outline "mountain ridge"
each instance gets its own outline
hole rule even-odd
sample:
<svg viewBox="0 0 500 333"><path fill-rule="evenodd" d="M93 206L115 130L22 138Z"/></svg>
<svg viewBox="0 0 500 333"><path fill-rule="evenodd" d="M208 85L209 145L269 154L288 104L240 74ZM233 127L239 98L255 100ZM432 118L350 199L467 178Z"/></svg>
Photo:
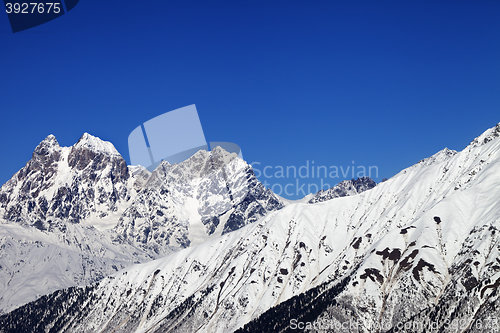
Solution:
<svg viewBox="0 0 500 333"><path fill-rule="evenodd" d="M358 332L397 330L399 326L430 312L442 329L448 320L465 318L468 326L498 316L498 291L500 275L500 241L498 231L500 227L500 140L494 138L478 146L468 147L457 153L441 153L434 158L405 169L390 179L359 195L342 197L313 204L301 203L291 204L239 229L157 260L125 268L89 287L58 292L0 317L0 324L13 330L24 313L35 313L40 315L46 328L64 321L58 332L83 332L91 330L106 332L158 332L167 330L177 332L229 332L241 328L245 331L274 329L291 330L291 319L304 319L317 325L326 321L334 325L355 321ZM258 321L267 311L275 311L276 322ZM65 311L45 306L57 300ZM292 305L300 305L293 312L294 318L285 315ZM85 311L74 311L84 305Z"/></svg>
<svg viewBox="0 0 500 333"><path fill-rule="evenodd" d="M164 161L153 174L141 166L127 166L112 144L86 133L71 147L61 147L54 135L49 135L37 145L30 160L0 188L0 311L7 311L46 293L69 286L93 283L114 272L129 265L154 259L211 237L240 228L270 211L282 208L282 202L269 190L264 189L247 163L217 147L210 152L200 151L184 162L172 165Z"/></svg>

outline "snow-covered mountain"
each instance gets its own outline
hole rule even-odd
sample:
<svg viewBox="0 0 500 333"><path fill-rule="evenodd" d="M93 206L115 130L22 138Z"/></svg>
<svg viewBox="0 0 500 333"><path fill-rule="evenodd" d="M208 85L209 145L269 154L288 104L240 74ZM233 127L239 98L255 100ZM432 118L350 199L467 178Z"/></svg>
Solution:
<svg viewBox="0 0 500 333"><path fill-rule="evenodd" d="M52 230L59 227L63 228L66 223L80 223L94 219L101 219L108 216L121 214L136 194L132 186L134 179L130 174L125 161L111 143L104 141L85 133L73 147L60 147L55 137L51 134L37 146L32 155L32 159L0 189L0 212L5 220L23 225L34 226L40 230Z"/></svg>
<svg viewBox="0 0 500 333"><path fill-rule="evenodd" d="M258 181L250 165L233 154L228 153L218 146L210 152L200 150L189 159L179 164L171 165L167 162L161 162L130 206L120 218L113 232L117 233L116 242L128 242L141 249L155 257L189 246L193 243L197 244L237 229L255 221L269 212L283 208L283 204L280 199Z"/></svg>
<svg viewBox="0 0 500 333"><path fill-rule="evenodd" d="M483 133L460 153L446 149L402 171L390 179L363 193L312 204L303 203L291 204L239 229L150 262L128 267L88 287L58 291L0 317L0 326L6 332L28 331L67 332L229 332L237 330L249 332L291 331L303 327L315 332L327 328L334 331L371 332L399 331L431 331L433 325L444 331L498 332L500 271L500 146L499 125Z"/></svg>
<svg viewBox="0 0 500 333"><path fill-rule="evenodd" d="M250 166L242 160L218 147L210 152L200 151L184 162L172 165L165 161L152 173L140 166L127 166L125 161L112 144L85 133L73 147L61 147L51 134L36 147L31 160L5 184L0 189L0 312L7 311L47 293L71 286L89 284L132 264L151 260L239 228L283 206L281 200L259 183Z"/></svg>
<svg viewBox="0 0 500 333"><path fill-rule="evenodd" d="M345 180L341 182L335 186L327 190L321 190L308 200L308 203L316 203L325 201L340 197L350 196L358 194L370 189L371 189L377 185L370 177L361 177L361 178L349 180Z"/></svg>
<svg viewBox="0 0 500 333"><path fill-rule="evenodd" d="M136 179L131 175L125 162L112 145L85 133L73 147L60 147L55 137L51 134L37 146L30 161L6 183L0 189L0 313L62 287L86 284L97 281L113 272L137 262L149 260L147 255L126 244L116 246L109 235L97 229L112 226L137 194Z"/></svg>

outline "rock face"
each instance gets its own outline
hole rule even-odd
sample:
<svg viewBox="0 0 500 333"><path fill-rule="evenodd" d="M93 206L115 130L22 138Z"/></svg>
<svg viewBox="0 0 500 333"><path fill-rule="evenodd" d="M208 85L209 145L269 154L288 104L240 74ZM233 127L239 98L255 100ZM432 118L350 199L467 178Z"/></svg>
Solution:
<svg viewBox="0 0 500 333"><path fill-rule="evenodd" d="M64 227L65 222L76 223L92 218L103 218L113 212L117 212L129 202L135 193L130 188L130 174L125 161L118 153L111 144L100 147L95 145L97 138L85 133L80 139L76 145L70 148L60 147L55 137L51 134L37 146L30 161L0 189L0 209L4 211L3 218L8 221L30 226L34 226L41 230L50 230L60 227Z"/></svg>
<svg viewBox="0 0 500 333"><path fill-rule="evenodd" d="M269 212L282 208L283 204L270 190L266 190L256 178L250 166L242 160L218 147L211 152L201 151L182 163L171 165L164 161L152 174L142 166L127 166L125 161L112 144L85 133L73 147L61 147L54 136L50 135L37 146L30 161L4 185L0 189L0 313L14 308L39 296L61 288L92 283L131 264L148 261L239 228L255 221Z"/></svg>
<svg viewBox="0 0 500 333"><path fill-rule="evenodd" d="M315 204L299 203L289 205L239 229L147 263L130 266L88 287L72 288L47 295L0 318L0 326L4 331L101 332L263 332L290 331L306 328L313 332L325 331L378 332L416 332L445 331L498 332L500 271L500 139L491 130L460 152L445 150L402 171L392 178L361 194Z"/></svg>
<svg viewBox="0 0 500 333"><path fill-rule="evenodd" d="M327 190L322 190L315 194L307 203L314 203L321 202L329 200L340 197L350 196L358 194L370 189L374 188L377 184L369 177L362 177L357 179L347 180L341 182L335 186Z"/></svg>
<svg viewBox="0 0 500 333"><path fill-rule="evenodd" d="M153 173L131 205L120 218L117 225L113 230L117 234L116 242L128 242L154 255L164 255L180 248L185 248L194 243L201 243L209 239L238 229L257 220L268 213L282 208L283 204L270 190L266 190L255 176L250 166L234 154L230 154L219 147L209 152L201 150L183 163L171 165L167 162L162 162Z"/></svg>
<svg viewBox="0 0 500 333"><path fill-rule="evenodd" d="M61 147L54 136L50 135L37 146L30 161L4 185L0 189L0 311L5 311L48 292L65 287L98 281L108 274L134 263L147 260L148 256L137 252L129 245L115 246L109 234L98 230L124 212L140 189L132 187L136 180L130 173L125 161L111 144L85 133L73 147Z"/></svg>
<svg viewBox="0 0 500 333"><path fill-rule="evenodd" d="M258 181L251 167L244 161L218 147L209 152L200 151L184 162L172 165L163 161L153 173L141 166L127 166L125 161L112 144L85 133L73 147L61 147L54 136L50 135L37 146L30 161L4 185L0 189L0 292L0 313L10 310L39 296L66 287L89 284L132 264L148 261L236 230L256 221L269 213L284 208L284 202Z"/></svg>

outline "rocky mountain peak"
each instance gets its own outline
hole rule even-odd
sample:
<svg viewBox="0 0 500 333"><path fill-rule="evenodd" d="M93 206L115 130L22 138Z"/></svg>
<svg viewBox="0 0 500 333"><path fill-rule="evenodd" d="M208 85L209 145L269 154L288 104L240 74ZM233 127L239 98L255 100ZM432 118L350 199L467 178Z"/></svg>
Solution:
<svg viewBox="0 0 500 333"><path fill-rule="evenodd" d="M219 169L225 165L229 164L233 160L237 157L237 154L228 152L219 146L218 146L211 150L209 157L208 155L208 160L202 172L202 174L206 175L214 171Z"/></svg>
<svg viewBox="0 0 500 333"><path fill-rule="evenodd" d="M16 183L17 180L22 181L28 178L32 178L28 185L24 187L24 192L26 193L30 192L29 188L37 186L40 187L48 187L53 177L57 171L58 167L57 163L60 161L62 149L56 139L54 135L51 134L42 141L39 144L34 150L32 154L32 159L28 161L24 167L11 179L10 184ZM39 191L35 190L35 198L38 192Z"/></svg>
<svg viewBox="0 0 500 333"><path fill-rule="evenodd" d="M41 141L37 148L40 147L60 147L58 142L56 138L53 134L49 134L43 141Z"/></svg>
<svg viewBox="0 0 500 333"><path fill-rule="evenodd" d="M472 141L469 145L468 148L474 148L485 144L499 137L500 135L500 123L499 123L494 127L489 129L484 132L479 136Z"/></svg>
<svg viewBox="0 0 500 333"><path fill-rule="evenodd" d="M355 195L374 188L377 184L369 177L361 177L361 178L349 180L345 180L341 182L333 187L327 190L321 190L312 197L307 203L316 203L325 201L340 197L349 196Z"/></svg>
<svg viewBox="0 0 500 333"><path fill-rule="evenodd" d="M113 144L91 135L85 132L75 145L71 147L71 151L68 157L68 166L77 170L83 170L89 167L91 175L103 170L111 164L111 169L110 173L113 179L117 178L126 181L129 177L129 171L125 161L115 148Z"/></svg>
<svg viewBox="0 0 500 333"><path fill-rule="evenodd" d="M85 133L73 147L60 147L54 135L49 135L35 148L31 160L0 189L0 217L8 221L35 226L40 230L45 230L54 226L61 221L77 223L93 216L106 216L110 212L117 211L119 205L129 200L132 192L127 180L131 177L125 161L118 153L112 144L104 141ZM140 182L134 189L140 189Z"/></svg>
<svg viewBox="0 0 500 333"><path fill-rule="evenodd" d="M176 164L171 164L167 161L162 161L154 171L151 178L150 183L153 185L166 180L169 182L182 183L190 181L196 178L201 178L209 175L227 165L237 157L235 153L230 153L220 147L215 147L212 151L200 150L184 161Z"/></svg>
<svg viewBox="0 0 500 333"><path fill-rule="evenodd" d="M114 146L111 142L105 141L86 132L84 133L73 147L75 149L86 149L94 151L96 153L104 153L102 154L121 156Z"/></svg>
<svg viewBox="0 0 500 333"><path fill-rule="evenodd" d="M237 153L230 153L221 147L219 146L217 146L211 150L211 154L212 158L228 163L239 155L235 154Z"/></svg>
<svg viewBox="0 0 500 333"><path fill-rule="evenodd" d="M457 154L457 151L448 149L449 148L444 148L433 155L427 158L421 160L416 164L409 168L416 167L428 166L436 163L440 163L444 161L449 159Z"/></svg>
<svg viewBox="0 0 500 333"><path fill-rule="evenodd" d="M50 155L53 151L57 151L61 149L60 148L59 144L54 135L50 134L42 141L38 145L33 152L32 157L34 159L40 158L43 159Z"/></svg>

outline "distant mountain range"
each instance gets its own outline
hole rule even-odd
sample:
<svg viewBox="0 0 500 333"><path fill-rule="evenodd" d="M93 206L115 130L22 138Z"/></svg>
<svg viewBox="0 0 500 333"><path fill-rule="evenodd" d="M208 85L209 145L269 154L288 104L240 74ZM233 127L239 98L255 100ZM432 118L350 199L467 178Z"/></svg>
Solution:
<svg viewBox="0 0 500 333"><path fill-rule="evenodd" d="M192 245L200 243L238 229L284 207L288 202L275 195L258 181L249 165L234 154L230 154L218 146L210 152L201 150L183 163L171 165L167 162L161 163L153 173L140 166L127 166L125 161L112 144L85 133L73 147L61 147L54 136L50 135L37 146L30 161L6 183L0 189L0 312L7 312L42 295L71 286L91 284L127 266L156 259Z"/></svg>
<svg viewBox="0 0 500 333"><path fill-rule="evenodd" d="M94 178L103 188L99 193L116 199L108 208L116 207L115 224L95 217L106 212L96 195L78 210L88 217L71 221L73 205L63 205L87 188L81 184L66 197L57 196L62 191L38 182L35 188L24 184L45 177L58 186L73 188L73 183L63 184L54 164L78 177L80 170L64 166L74 148L62 148L58 158L36 156L1 190L2 209L12 220L2 225L2 275L27 266L36 268L40 275L45 266L63 275L65 266L75 278L82 274L67 263L74 258L66 253L94 256L86 261L103 263L89 267L105 276L104 268L114 260L122 260L125 268L84 287L71 287L45 295L0 317L0 326L4 332L289 332L298 330L345 332L498 332L500 311L500 128L500 123L475 139L461 152L445 149L375 186L370 179L354 180L317 194L305 203L285 203L259 183L245 162L222 151L199 152L183 165L160 165L149 178L140 168L120 168L121 163L109 153L110 162L100 169L99 162L81 162L73 165L95 165L102 172ZM38 196L47 197L47 208L37 205L16 210L11 202L23 195L38 203ZM42 223L32 222L37 208L45 214ZM50 249L58 264L42 263ZM46 270L44 281L51 281L50 270ZM18 290L25 290L17 277ZM145 263L130 265L131 259ZM102 161L94 156L90 161ZM85 251L85 241L91 244Z"/></svg>
<svg viewBox="0 0 500 333"><path fill-rule="evenodd" d="M257 180L250 166L234 154L230 154L218 147L211 152L200 151L182 163L171 165L164 161L152 174L141 166L129 166L111 143L103 141L86 133L73 147L60 147L55 137L50 135L35 148L31 160L0 188L0 309L7 311L46 293L71 286L89 284L132 264L152 260L239 228L273 211L283 207L283 203Z"/></svg>

